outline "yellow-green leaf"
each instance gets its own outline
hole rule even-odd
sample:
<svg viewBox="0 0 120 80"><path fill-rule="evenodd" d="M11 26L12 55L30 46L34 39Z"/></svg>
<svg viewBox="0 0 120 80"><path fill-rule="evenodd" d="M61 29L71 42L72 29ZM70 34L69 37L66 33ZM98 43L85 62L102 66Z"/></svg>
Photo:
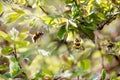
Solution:
<svg viewBox="0 0 120 80"><path fill-rule="evenodd" d="M25 13L24 10L16 8L12 8L12 10L19 14L24 14Z"/></svg>
<svg viewBox="0 0 120 80"><path fill-rule="evenodd" d="M3 6L1 2L0 3L0 14L3 10Z"/></svg>
<svg viewBox="0 0 120 80"><path fill-rule="evenodd" d="M3 53L1 54L6 54L4 55L9 54L13 51L13 48L8 46L6 47L4 47L1 52Z"/></svg>
<svg viewBox="0 0 120 80"><path fill-rule="evenodd" d="M8 15L8 18L7 23L11 23L17 20L20 16L20 14L17 14L16 13Z"/></svg>
<svg viewBox="0 0 120 80"><path fill-rule="evenodd" d="M8 34L2 31L0 31L0 37L1 37L6 40L11 41L11 39L8 35Z"/></svg>

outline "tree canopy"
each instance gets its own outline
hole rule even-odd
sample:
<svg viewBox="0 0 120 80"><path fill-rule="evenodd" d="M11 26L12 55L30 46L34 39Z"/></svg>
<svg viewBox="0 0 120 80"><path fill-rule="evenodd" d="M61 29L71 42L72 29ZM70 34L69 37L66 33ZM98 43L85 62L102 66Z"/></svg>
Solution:
<svg viewBox="0 0 120 80"><path fill-rule="evenodd" d="M5 80L12 79L19 80L17 79L24 80L109 80L107 79L114 80L120 80L120 74L119 70L120 64L120 56L119 58L120 52L120 0L0 0L0 79Z"/></svg>

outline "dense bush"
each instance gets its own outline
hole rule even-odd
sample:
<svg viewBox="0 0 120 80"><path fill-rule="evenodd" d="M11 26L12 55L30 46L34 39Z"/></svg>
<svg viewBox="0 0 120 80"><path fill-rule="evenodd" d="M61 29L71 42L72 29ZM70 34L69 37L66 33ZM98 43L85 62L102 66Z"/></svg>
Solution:
<svg viewBox="0 0 120 80"><path fill-rule="evenodd" d="M0 0L0 80L9 80L7 79L17 80L73 80L120 80L120 71L119 73L120 67L120 57L119 59L120 51L120 0Z"/></svg>

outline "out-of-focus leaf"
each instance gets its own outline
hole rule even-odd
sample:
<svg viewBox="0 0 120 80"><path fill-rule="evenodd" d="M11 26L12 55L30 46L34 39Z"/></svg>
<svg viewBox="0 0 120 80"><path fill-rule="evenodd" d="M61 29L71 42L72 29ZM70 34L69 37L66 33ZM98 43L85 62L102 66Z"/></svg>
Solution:
<svg viewBox="0 0 120 80"><path fill-rule="evenodd" d="M5 65L0 65L0 70L7 70L9 67Z"/></svg>
<svg viewBox="0 0 120 80"><path fill-rule="evenodd" d="M12 10L19 14L24 14L25 13L24 10L16 8L12 8Z"/></svg>
<svg viewBox="0 0 120 80"><path fill-rule="evenodd" d="M69 22L72 26L77 27L77 24L71 20L69 20Z"/></svg>
<svg viewBox="0 0 120 80"><path fill-rule="evenodd" d="M82 26L79 26L79 30L81 31L86 35L92 40L94 40L94 35L93 30L91 30L87 29Z"/></svg>
<svg viewBox="0 0 120 80"><path fill-rule="evenodd" d="M8 46L6 47L4 47L1 52L3 53L1 54L6 54L4 55L9 54L13 51L13 48Z"/></svg>
<svg viewBox="0 0 120 80"><path fill-rule="evenodd" d="M18 62L17 62L15 57L14 56L10 56L9 61L10 59L10 64L9 69L10 67L10 73L12 77L14 77L19 74L22 70L21 71L19 64L18 66Z"/></svg>
<svg viewBox="0 0 120 80"><path fill-rule="evenodd" d="M101 13L98 13L97 15L101 20L105 20L105 15Z"/></svg>
<svg viewBox="0 0 120 80"><path fill-rule="evenodd" d="M5 38L9 36L5 33L6 32L1 31L0 32L0 36Z"/></svg>
<svg viewBox="0 0 120 80"><path fill-rule="evenodd" d="M7 23L11 23L17 20L20 16L20 14L16 13L15 13L8 15L7 19L8 17Z"/></svg>
<svg viewBox="0 0 120 80"><path fill-rule="evenodd" d="M70 30L67 34L67 37L66 41L74 41L74 37L73 34L75 34L71 31Z"/></svg>
<svg viewBox="0 0 120 80"><path fill-rule="evenodd" d="M82 60L81 63L81 67L84 69L89 69L90 67L90 60L86 59L84 60Z"/></svg>
<svg viewBox="0 0 120 80"><path fill-rule="evenodd" d="M23 40L28 37L28 36L27 32L21 32L19 35L20 40Z"/></svg>
<svg viewBox="0 0 120 80"><path fill-rule="evenodd" d="M80 53L83 55L81 55L83 59L87 58L90 54L91 49L90 48L86 48L83 52Z"/></svg>
<svg viewBox="0 0 120 80"><path fill-rule="evenodd" d="M51 21L52 20L54 20L52 18L44 14L45 15L43 15L40 17L40 21L41 19L45 21L45 23L49 24Z"/></svg>
<svg viewBox="0 0 120 80"><path fill-rule="evenodd" d="M11 39L8 35L8 34L2 31L0 31L0 37L4 38L6 40L11 41Z"/></svg>
<svg viewBox="0 0 120 80"><path fill-rule="evenodd" d="M28 41L21 40L17 40L16 39L15 44L19 46L17 47L24 47L29 45L31 43Z"/></svg>
<svg viewBox="0 0 120 80"><path fill-rule="evenodd" d="M42 56L41 55L37 55L31 63L29 67L27 69L28 73L26 74L28 75L30 79L34 78L35 76L38 72L39 71L40 71L42 65L43 67L43 65L40 64L42 60ZM46 66L44 66L44 67L45 67ZM44 70L43 69L43 71L44 71Z"/></svg>
<svg viewBox="0 0 120 80"><path fill-rule="evenodd" d="M55 21L54 22L57 24L61 25L66 23L67 21L67 19L65 18L57 18L53 20Z"/></svg>
<svg viewBox="0 0 120 80"><path fill-rule="evenodd" d="M28 51L30 49L27 47L22 47L24 48L20 47L22 48L18 48L18 52L22 53ZM26 54L25 53L25 55L26 55Z"/></svg>
<svg viewBox="0 0 120 80"><path fill-rule="evenodd" d="M61 26L60 30L59 30L57 35L58 39L62 40L66 32L66 30L65 26Z"/></svg>
<svg viewBox="0 0 120 80"><path fill-rule="evenodd" d="M106 71L104 70L102 70L102 80L105 80L106 76Z"/></svg>
<svg viewBox="0 0 120 80"><path fill-rule="evenodd" d="M5 76L0 74L0 80L7 80L9 79Z"/></svg>
<svg viewBox="0 0 120 80"><path fill-rule="evenodd" d="M0 14L3 10L3 6L1 2L0 3Z"/></svg>
<svg viewBox="0 0 120 80"><path fill-rule="evenodd" d="M98 79L100 75L98 74L93 75L90 79L91 80L97 80Z"/></svg>
<svg viewBox="0 0 120 80"><path fill-rule="evenodd" d="M107 55L106 57L108 61L108 62L112 62L114 58L115 57L111 55Z"/></svg>
<svg viewBox="0 0 120 80"><path fill-rule="evenodd" d="M75 77L79 75L83 75L82 76L87 74L87 72L83 69L78 68L78 70L72 74L72 77Z"/></svg>
<svg viewBox="0 0 120 80"><path fill-rule="evenodd" d="M35 79L43 78L45 76L39 72L39 73L36 74Z"/></svg>
<svg viewBox="0 0 120 80"><path fill-rule="evenodd" d="M11 74L7 72L3 75L6 76L4 77L11 78Z"/></svg>

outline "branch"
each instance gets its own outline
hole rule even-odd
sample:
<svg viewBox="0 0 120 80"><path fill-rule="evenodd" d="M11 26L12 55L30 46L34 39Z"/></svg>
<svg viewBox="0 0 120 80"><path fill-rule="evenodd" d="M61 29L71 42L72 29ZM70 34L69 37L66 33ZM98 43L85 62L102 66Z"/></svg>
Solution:
<svg viewBox="0 0 120 80"><path fill-rule="evenodd" d="M41 6L39 6L42 11L47 15L49 15L49 13L44 10Z"/></svg>
<svg viewBox="0 0 120 80"><path fill-rule="evenodd" d="M108 25L114 20L115 20L118 14L116 14L106 20L102 21L97 24L98 28L98 30L102 30L106 24Z"/></svg>

